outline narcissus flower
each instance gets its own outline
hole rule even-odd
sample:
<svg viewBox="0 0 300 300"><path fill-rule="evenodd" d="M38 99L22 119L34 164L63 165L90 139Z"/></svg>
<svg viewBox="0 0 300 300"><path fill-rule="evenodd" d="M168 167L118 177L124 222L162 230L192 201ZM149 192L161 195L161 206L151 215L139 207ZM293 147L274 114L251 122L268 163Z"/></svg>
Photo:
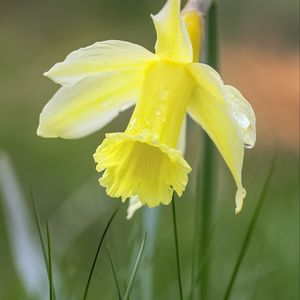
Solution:
<svg viewBox="0 0 300 300"><path fill-rule="evenodd" d="M109 133L93 155L99 172L105 172L99 181L110 197L121 197L123 201L131 197L140 202L151 207L170 203L174 190L180 197L186 186L191 168L183 157L182 152L176 148L183 123L187 113L208 133L226 162L237 184L236 205L236 212L240 212L245 192L242 184L241 175L244 152L244 146L253 147L255 142L255 117L251 107L236 88L224 84L218 73L208 65L197 63L202 31L200 19L196 12L188 13L185 17L180 15L180 0L168 0L163 8L153 19L157 34L157 41L154 54L140 46L122 41L110 41L98 42L90 46L75 51L68 55L64 61L53 66L45 75L62 86L44 108L40 116L38 134L45 137L79 138L100 129L125 109L136 104L125 133Z"/></svg>

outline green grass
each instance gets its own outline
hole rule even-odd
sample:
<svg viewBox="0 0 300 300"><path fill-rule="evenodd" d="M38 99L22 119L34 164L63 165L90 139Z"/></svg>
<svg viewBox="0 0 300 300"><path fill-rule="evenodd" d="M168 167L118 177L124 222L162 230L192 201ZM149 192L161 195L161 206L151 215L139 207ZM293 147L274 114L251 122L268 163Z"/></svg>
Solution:
<svg viewBox="0 0 300 300"><path fill-rule="evenodd" d="M50 233L48 223L46 219L46 227L47 245L48 263L47 269L48 269L49 288L49 298L50 300L54 300L55 299L53 279L52 262L51 243Z"/></svg>
<svg viewBox="0 0 300 300"><path fill-rule="evenodd" d="M234 284L237 278L240 267L247 252L256 223L264 202L266 199L269 192L271 180L275 170L276 157L275 154L272 162L265 182L261 193L252 216L242 244L242 246L238 256L237 261L235 265L227 288L225 293L224 300L229 300L231 295Z"/></svg>
<svg viewBox="0 0 300 300"><path fill-rule="evenodd" d="M115 210L108 221L106 226L101 236L96 252L88 278L84 292L83 300L86 300L90 286L93 274L94 274L95 267L98 259L103 242L106 235L116 214L117 212L117 210Z"/></svg>
<svg viewBox="0 0 300 300"><path fill-rule="evenodd" d="M182 278L180 263L180 259L179 244L177 226L176 215L175 198L173 194L172 205L172 215L174 232L175 250L176 257L177 275L178 281L179 295L181 300L183 300L183 294L182 281L181 276Z"/></svg>
<svg viewBox="0 0 300 300"><path fill-rule="evenodd" d="M138 253L133 269L129 279L129 282L126 289L124 297L123 296L122 300L129 300L130 298L130 294L132 290L133 286L137 273L139 265L141 260L145 245L147 236L147 234L145 234L145 235Z"/></svg>
<svg viewBox="0 0 300 300"><path fill-rule="evenodd" d="M112 269L113 275L117 290L118 294L118 299L121 300L123 299L123 295L118 278L116 269L114 263L113 258L110 252L109 247L107 244L106 248L110 263Z"/></svg>

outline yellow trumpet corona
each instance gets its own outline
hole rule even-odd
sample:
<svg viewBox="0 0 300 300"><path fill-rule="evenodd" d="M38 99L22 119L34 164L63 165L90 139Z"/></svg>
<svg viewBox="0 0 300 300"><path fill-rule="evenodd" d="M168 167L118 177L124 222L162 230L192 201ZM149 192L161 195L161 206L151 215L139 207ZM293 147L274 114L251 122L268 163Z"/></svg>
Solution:
<svg viewBox="0 0 300 300"><path fill-rule="evenodd" d="M167 61L161 59L150 64L146 73L140 96L128 126L124 133L118 133L108 134L94 155L95 160L98 164L97 168L99 172L106 169L103 176L100 180L100 184L107 188L107 193L112 197L120 197L124 200L136 194L142 203L152 207L161 203L168 204L172 198L173 188L180 197L188 180L187 174L192 170L176 147L181 126L195 83L184 64Z"/></svg>

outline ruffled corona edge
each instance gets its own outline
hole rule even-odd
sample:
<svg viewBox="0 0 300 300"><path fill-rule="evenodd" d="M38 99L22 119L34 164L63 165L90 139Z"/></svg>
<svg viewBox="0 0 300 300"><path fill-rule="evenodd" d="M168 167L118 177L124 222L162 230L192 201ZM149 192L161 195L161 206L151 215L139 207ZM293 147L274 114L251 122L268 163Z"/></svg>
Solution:
<svg viewBox="0 0 300 300"><path fill-rule="evenodd" d="M97 164L96 168L98 172L104 171L103 175L99 180L100 185L106 188L107 194L111 197L121 197L123 202L132 196L138 196L142 204L154 207L162 203L166 205L171 202L174 189L179 196L181 196L186 186L188 179L188 175L191 171L191 167L184 159L179 151L166 145L159 143L155 137L150 133L146 132L140 135L131 135L124 133L115 133L107 134L105 139L102 144L98 147L94 155L94 159Z"/></svg>

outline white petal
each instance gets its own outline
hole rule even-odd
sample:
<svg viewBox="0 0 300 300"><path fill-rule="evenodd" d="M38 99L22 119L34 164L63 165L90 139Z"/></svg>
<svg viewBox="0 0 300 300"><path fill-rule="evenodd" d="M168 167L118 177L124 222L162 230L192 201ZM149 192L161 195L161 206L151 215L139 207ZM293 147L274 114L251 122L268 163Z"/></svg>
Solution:
<svg viewBox="0 0 300 300"><path fill-rule="evenodd" d="M155 55L146 49L138 45L124 41L112 40L107 40L109 41L97 42L92 45L77 50L70 53L63 62L55 64L49 71L44 73L44 75L50 78L54 81L65 86L71 86L84 78L98 74L107 74L105 73L118 70L135 68L148 63L156 59Z"/></svg>
<svg viewBox="0 0 300 300"><path fill-rule="evenodd" d="M126 219L128 220L132 218L135 212L143 206L143 205L140 201L138 197L139 196L134 196L129 199L129 205L127 209L127 215Z"/></svg>
<svg viewBox="0 0 300 300"><path fill-rule="evenodd" d="M82 137L92 133L104 126L114 118L118 116L119 112L124 110L133 105L138 98L143 81L144 75L144 69L134 70L135 71L126 70L108 74L104 79L101 75L91 77L84 79L71 87L62 87L45 106L40 116L40 121L37 134L44 137L60 137L72 139Z"/></svg>

